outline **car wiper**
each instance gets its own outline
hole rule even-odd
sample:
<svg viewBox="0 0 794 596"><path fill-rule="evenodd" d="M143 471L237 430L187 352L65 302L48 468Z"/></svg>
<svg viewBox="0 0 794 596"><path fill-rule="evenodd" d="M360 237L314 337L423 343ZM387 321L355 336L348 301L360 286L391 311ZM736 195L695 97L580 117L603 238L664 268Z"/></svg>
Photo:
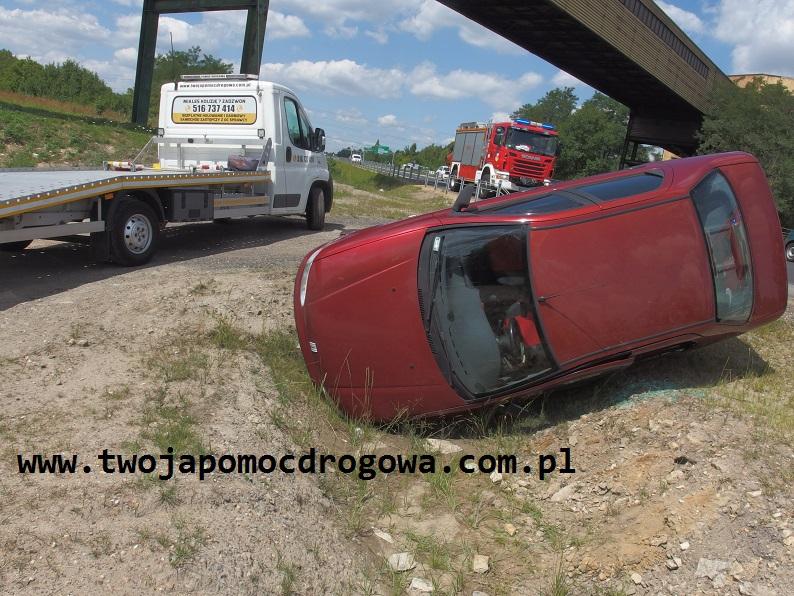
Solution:
<svg viewBox="0 0 794 596"><path fill-rule="evenodd" d="M439 283L439 277L442 261L440 251L442 240L442 236L439 235L434 238L431 250L431 266L432 272L431 276L430 295L427 304L425 319L425 327L429 332L435 306L435 300Z"/></svg>

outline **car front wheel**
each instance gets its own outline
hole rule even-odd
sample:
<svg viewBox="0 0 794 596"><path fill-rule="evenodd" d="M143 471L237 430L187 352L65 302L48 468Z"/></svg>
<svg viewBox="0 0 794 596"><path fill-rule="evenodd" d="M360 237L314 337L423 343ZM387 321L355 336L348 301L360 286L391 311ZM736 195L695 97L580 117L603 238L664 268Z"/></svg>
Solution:
<svg viewBox="0 0 794 596"><path fill-rule="evenodd" d="M794 262L794 242L791 242L786 245L785 254L787 260L791 262Z"/></svg>

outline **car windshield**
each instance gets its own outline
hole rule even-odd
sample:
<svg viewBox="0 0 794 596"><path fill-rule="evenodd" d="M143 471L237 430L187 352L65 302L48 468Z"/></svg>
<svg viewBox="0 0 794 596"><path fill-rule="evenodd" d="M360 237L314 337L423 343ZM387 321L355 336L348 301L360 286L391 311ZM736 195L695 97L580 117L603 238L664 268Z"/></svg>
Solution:
<svg viewBox="0 0 794 596"><path fill-rule="evenodd" d="M474 399L517 387L552 370L552 362L535 315L530 285L527 257L527 233L525 226L478 226L444 230L429 234L423 244L419 268L420 301L427 334L439 366L464 399Z"/></svg>
<svg viewBox="0 0 794 596"><path fill-rule="evenodd" d="M538 133L516 128L510 128L506 137L505 144L508 148L523 151L552 156L556 155L558 140L556 136L549 135Z"/></svg>

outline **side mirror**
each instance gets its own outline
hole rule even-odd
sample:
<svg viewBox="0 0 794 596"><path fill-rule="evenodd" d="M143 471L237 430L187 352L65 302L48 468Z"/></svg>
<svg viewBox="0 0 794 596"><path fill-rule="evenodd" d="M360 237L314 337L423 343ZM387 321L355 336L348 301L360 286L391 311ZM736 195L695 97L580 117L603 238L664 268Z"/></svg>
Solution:
<svg viewBox="0 0 794 596"><path fill-rule="evenodd" d="M561 155L562 149L562 142L560 141L559 140L556 148L555 155L557 157L559 157Z"/></svg>
<svg viewBox="0 0 794 596"><path fill-rule="evenodd" d="M316 128L314 132L314 151L321 152L325 151L326 143L326 138L325 131L320 128Z"/></svg>

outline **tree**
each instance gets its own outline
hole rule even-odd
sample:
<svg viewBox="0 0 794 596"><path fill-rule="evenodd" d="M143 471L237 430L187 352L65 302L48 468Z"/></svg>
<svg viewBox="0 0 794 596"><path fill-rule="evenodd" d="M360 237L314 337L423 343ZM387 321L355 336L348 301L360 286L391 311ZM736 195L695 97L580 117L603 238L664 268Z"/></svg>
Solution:
<svg viewBox="0 0 794 596"><path fill-rule="evenodd" d="M727 84L715 86L710 98L709 112L705 114L702 126L698 134L700 154L737 150L746 151L756 156L766 172L784 227L794 227L794 137L791 132L794 127L794 95L781 84L764 84L762 80L756 79L743 89Z"/></svg>
<svg viewBox="0 0 794 596"><path fill-rule="evenodd" d="M573 87L553 88L534 104L525 104L513 113L511 117L550 123L558 127L562 126L568 120L575 109L579 98L575 95Z"/></svg>
<svg viewBox="0 0 794 596"><path fill-rule="evenodd" d="M597 92L559 126L559 133L562 146L562 151L555 172L555 177L565 179L580 177L617 169L624 144L629 115L629 110L625 106L603 94Z"/></svg>

